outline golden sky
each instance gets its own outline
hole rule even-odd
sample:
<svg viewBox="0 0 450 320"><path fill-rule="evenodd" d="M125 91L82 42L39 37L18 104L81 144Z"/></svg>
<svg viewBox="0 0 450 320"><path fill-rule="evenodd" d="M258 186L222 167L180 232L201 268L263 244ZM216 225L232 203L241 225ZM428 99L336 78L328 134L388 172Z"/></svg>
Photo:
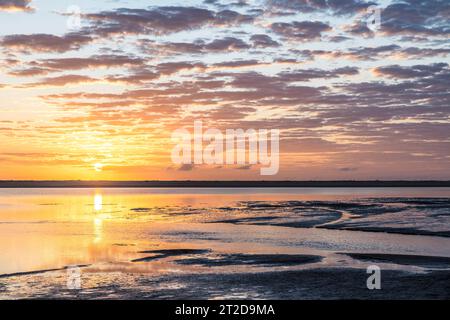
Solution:
<svg viewBox="0 0 450 320"><path fill-rule="evenodd" d="M448 1L377 1L381 14L381 25L376 31L367 27L369 1L359 0L317 2L304 0L206 1L152 1L151 7L140 1L0 1L0 179L61 179L114 180L237 179L312 180L349 179L450 179L450 91ZM261 178L259 166L176 165L171 162L172 132L179 128L191 129L195 120L203 120L205 127L225 129L279 129L281 136L280 172L274 176Z"/></svg>

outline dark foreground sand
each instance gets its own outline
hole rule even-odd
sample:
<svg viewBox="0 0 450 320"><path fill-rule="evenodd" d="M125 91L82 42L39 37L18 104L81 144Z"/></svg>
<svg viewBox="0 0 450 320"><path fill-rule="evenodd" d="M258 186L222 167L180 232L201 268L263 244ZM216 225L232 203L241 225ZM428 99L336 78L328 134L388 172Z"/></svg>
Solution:
<svg viewBox="0 0 450 320"><path fill-rule="evenodd" d="M355 253L341 253L357 260L395 264L404 264L434 269L424 269L420 272L409 272L392 269L383 269L381 275L381 290L369 290L366 284L368 276L365 268L312 267L322 260L321 256L305 255L265 254L213 254L209 250L191 249L148 250L139 253L152 255L130 261L128 266L150 266L157 261L169 260L173 265L182 267L199 266L205 268L205 272L171 272L163 274L153 274L133 272L123 266L121 270L94 270L82 266L82 290L68 290L67 285L67 277L66 270L46 270L0 276L0 297L44 299L409 299L450 299L450 258L425 256ZM237 272L234 268L243 266L254 268L259 267L277 267L276 271L265 271ZM296 270L283 268L302 265L308 268ZM223 267L232 268L224 272Z"/></svg>
<svg viewBox="0 0 450 320"><path fill-rule="evenodd" d="M381 290L368 290L366 286L367 275L364 270L354 269L338 269L333 268L292 271L227 274L219 273L203 274L169 275L158 277L150 277L144 274L84 274L84 280L85 286L90 283L95 283L95 287L85 287L81 290L69 290L64 287L63 274L59 277L55 274L54 283L49 281L48 275L44 278L34 275L20 280L23 286L11 288L7 285L15 279L0 279L0 296L11 295L17 298L29 298L31 289L33 299L381 299L450 299L450 271L433 271L425 274L409 273L401 271L386 271L382 272Z"/></svg>

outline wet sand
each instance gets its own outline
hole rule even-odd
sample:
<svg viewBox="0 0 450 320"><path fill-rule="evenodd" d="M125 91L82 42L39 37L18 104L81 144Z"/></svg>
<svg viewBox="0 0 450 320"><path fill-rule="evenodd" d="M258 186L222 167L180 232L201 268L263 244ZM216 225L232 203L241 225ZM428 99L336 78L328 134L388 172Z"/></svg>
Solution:
<svg viewBox="0 0 450 320"><path fill-rule="evenodd" d="M0 298L49 299L353 299L448 299L450 278L450 198L441 196L415 197L394 196L368 197L342 194L335 196L308 194L240 194L231 192L207 194L151 194L137 190L122 190L112 195L106 192L74 190L70 195L57 189L54 194L28 192L24 195L0 195L0 245L3 253L0 268ZM380 266L382 273L382 290L368 290L366 284L368 276L366 268L373 264ZM81 290L68 290L68 268L74 265L81 266ZM450 190L439 190L450 195Z"/></svg>
<svg viewBox="0 0 450 320"><path fill-rule="evenodd" d="M410 265L422 267L435 268L450 268L450 257L425 256L411 255L389 254L381 254L359 253L343 253L353 258L366 261L379 262L391 263L403 265Z"/></svg>
<svg viewBox="0 0 450 320"><path fill-rule="evenodd" d="M160 276L150 276L143 274L111 272L106 274L88 273L84 275L84 286L82 290L69 290L65 285L65 273L58 273L30 276L12 277L5 279L0 279L0 297L5 298L11 297L20 298L47 299L148 299L164 300L189 299L351 299L393 299L397 300L432 299L450 299L450 271L434 271L426 273L413 273L391 270L386 270L382 275L382 290L368 290L366 284L366 273L356 269L326 268L289 271L238 273L171 274ZM26 286L34 286L36 282L44 284L30 297ZM15 287L11 284L19 280L23 286Z"/></svg>

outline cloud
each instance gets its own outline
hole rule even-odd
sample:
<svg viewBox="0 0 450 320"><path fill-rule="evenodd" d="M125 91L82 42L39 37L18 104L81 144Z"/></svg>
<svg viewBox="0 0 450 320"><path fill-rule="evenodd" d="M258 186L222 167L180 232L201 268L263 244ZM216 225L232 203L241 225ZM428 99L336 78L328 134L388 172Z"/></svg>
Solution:
<svg viewBox="0 0 450 320"><path fill-rule="evenodd" d="M329 71L318 69L311 69L299 70L295 71L283 72L278 75L281 81L291 82L302 81L307 81L312 79L327 78L332 78L342 76L346 76L355 75L359 74L359 69L355 67L344 67Z"/></svg>
<svg viewBox="0 0 450 320"><path fill-rule="evenodd" d="M389 35L408 35L441 36L448 37L450 34L450 28L448 23L450 16L450 3L446 0L431 0L427 1L413 0L403 0L401 1L395 1L386 7L382 12L382 29L381 31Z"/></svg>
<svg viewBox="0 0 450 320"><path fill-rule="evenodd" d="M204 48L205 51L213 51L211 52L218 51L236 51L250 48L250 46L246 43L243 40L232 37L228 37L221 39L217 39L205 45Z"/></svg>
<svg viewBox="0 0 450 320"><path fill-rule="evenodd" d="M239 167L235 168L238 170L250 170L252 169L252 165L244 165Z"/></svg>
<svg viewBox="0 0 450 320"><path fill-rule="evenodd" d="M270 36L263 34L258 34L251 36L251 38L250 39L253 44L253 47L258 48L278 47L280 46L280 43L277 42L273 40Z"/></svg>
<svg viewBox="0 0 450 320"><path fill-rule="evenodd" d="M184 164L180 166L177 170L180 171L191 171L195 169L195 166L192 164Z"/></svg>
<svg viewBox="0 0 450 320"><path fill-rule="evenodd" d="M106 77L106 81L114 83L115 82L125 83L123 84L139 85L145 83L150 82L159 78L160 74L157 73L153 70L143 69L139 69L141 70L136 70L130 74L126 74L112 75Z"/></svg>
<svg viewBox="0 0 450 320"><path fill-rule="evenodd" d="M437 64L425 65L403 66L395 65L379 67L373 70L376 75L381 76L386 76L392 78L401 79L405 79L430 77L441 73L445 73L449 76L450 71L449 67L447 63L435 63Z"/></svg>
<svg viewBox="0 0 450 320"><path fill-rule="evenodd" d="M374 5L377 3L372 1L356 0L267 0L268 6L285 10L289 10L293 13L297 13L299 12L303 13L320 12L330 12L337 15L350 15L366 10L370 5Z"/></svg>
<svg viewBox="0 0 450 320"><path fill-rule="evenodd" d="M238 60L234 61L224 62L217 63L213 65L214 67L231 69L232 68L237 68L246 67L257 66L261 64L262 63L258 60L254 59L250 60Z"/></svg>
<svg viewBox="0 0 450 320"><path fill-rule="evenodd" d="M363 19L359 18L357 20L350 24L344 27L344 30L348 33L355 36L360 36L366 38L370 38L375 36L375 34L372 29L370 29L367 25L367 19Z"/></svg>
<svg viewBox="0 0 450 320"><path fill-rule="evenodd" d="M167 76L172 75L179 72L187 70L203 70L207 67L203 63L195 62L164 62L166 63L161 63L155 66L147 66L146 68L138 69L133 69L131 73L127 74L123 74L108 76L106 78L107 81L112 82L120 82L124 83L137 85L149 82L158 79L162 76Z"/></svg>
<svg viewBox="0 0 450 320"><path fill-rule="evenodd" d="M220 8L237 7L244 7L249 6L248 1L249 0L235 0L235 2L228 2L225 4L222 3L218 0L204 0L203 3L211 5L213 5Z"/></svg>
<svg viewBox="0 0 450 320"><path fill-rule="evenodd" d="M198 54L215 53L239 51L250 49L252 47L241 39L233 37L225 37L223 38L215 39L208 42L202 40L198 40L190 43L188 42L174 42L156 43L152 41L141 40L139 45L141 50L146 53L160 55L183 54Z"/></svg>
<svg viewBox="0 0 450 320"><path fill-rule="evenodd" d="M106 11L98 13L86 14L83 17L92 23L89 29L92 33L103 36L107 36L117 34L146 34L163 35L196 29L206 26L228 26L236 24L249 23L253 21L253 17L248 15L244 15L232 10L213 11L211 10L193 7L169 6L163 6L146 9L138 9L122 8L112 11Z"/></svg>
<svg viewBox="0 0 450 320"><path fill-rule="evenodd" d="M299 22L295 22L287 23L282 22L274 23L270 26L271 30L277 34L291 40L306 41L316 40L321 38L323 32L329 31L333 30L329 25L322 22L316 21L303 21Z"/></svg>
<svg viewBox="0 0 450 320"><path fill-rule="evenodd" d="M42 67L51 69L60 70L79 70L89 68L99 68L122 67L141 66L145 64L145 60L141 58L132 57L124 55L97 55L86 58L62 58L42 60L37 62L36 64Z"/></svg>
<svg viewBox="0 0 450 320"><path fill-rule="evenodd" d="M37 52L56 52L61 53L73 50L77 50L97 38L102 38L117 35L146 34L162 35L195 29L205 26L221 27L252 22L254 17L230 10L214 11L192 7L154 7L150 9L133 9L123 8L112 11L106 11L98 13L84 14L83 18L91 24L78 33L71 33L61 36L46 34L36 34L26 35L22 34L5 36L0 40L0 45L10 50L22 51L26 53ZM205 46L205 50L225 50L244 49L249 47L239 39L231 38L226 38L211 42Z"/></svg>
<svg viewBox="0 0 450 320"><path fill-rule="evenodd" d="M165 63L161 63L156 66L156 71L161 74L164 75L170 75L179 72L179 71L195 69L205 69L206 67L207 66L202 63L180 62L169 62Z"/></svg>
<svg viewBox="0 0 450 320"><path fill-rule="evenodd" d="M140 58L125 56L127 55L97 55L85 58L62 58L38 60L30 62L28 67L22 65L21 69L15 69L9 72L10 75L21 77L29 77L41 75L46 75L50 73L67 71L68 70L80 70L84 69L107 68L139 67L145 65L145 60Z"/></svg>
<svg viewBox="0 0 450 320"><path fill-rule="evenodd" d="M36 67L32 67L23 69L18 70L14 70L7 73L12 76L21 77L31 77L41 75L46 75L54 71L54 70L46 68Z"/></svg>
<svg viewBox="0 0 450 320"><path fill-rule="evenodd" d="M425 48L413 47L409 47L402 50L400 50L399 55L400 55L406 58L413 58L417 59L431 57L442 56L444 57L449 55L450 53L450 48Z"/></svg>
<svg viewBox="0 0 450 320"><path fill-rule="evenodd" d="M426 37L442 37L447 38L450 34L450 28L448 24L450 8L449 2L445 0L431 0L427 1L415 0L403 0L399 1L393 1L385 8L381 12L381 27L379 31L384 35L391 36L403 36L415 38L422 37L426 40ZM366 23L367 19L358 17L353 23L346 28L348 32L354 35L359 35L367 37L371 37L376 34L368 28Z"/></svg>
<svg viewBox="0 0 450 320"><path fill-rule="evenodd" d="M90 36L75 33L71 33L63 36L59 36L47 34L38 34L26 35L22 34L16 35L8 35L3 37L0 41L0 45L10 50L29 52L56 52L61 53L77 49L93 40Z"/></svg>
<svg viewBox="0 0 450 320"><path fill-rule="evenodd" d="M20 11L31 12L35 10L33 8L29 6L31 2L31 0L0 0L0 11Z"/></svg>
<svg viewBox="0 0 450 320"><path fill-rule="evenodd" d="M237 107L227 106L212 111L208 113L208 115L211 119L218 120L237 120L245 118L246 116L255 112L256 110L255 108L247 107ZM203 114L205 114L204 111Z"/></svg>
<svg viewBox="0 0 450 320"><path fill-rule="evenodd" d="M430 48L410 47L404 48L395 44L375 47L364 47L350 48L345 51L336 50L332 51L318 50L296 50L292 52L310 59L314 59L317 57L322 57L332 59L337 59L341 58L355 60L369 61L392 59L417 59L431 57L446 56L450 54L450 49L442 48Z"/></svg>
<svg viewBox="0 0 450 320"><path fill-rule="evenodd" d="M345 167L337 169L342 172L353 172L358 171L358 168L354 167Z"/></svg>
<svg viewBox="0 0 450 320"><path fill-rule="evenodd" d="M39 82L27 84L26 87L43 86L65 86L71 84L75 84L90 83L98 81L98 79L92 78L88 76L78 75L64 75L62 76L45 78L39 81Z"/></svg>

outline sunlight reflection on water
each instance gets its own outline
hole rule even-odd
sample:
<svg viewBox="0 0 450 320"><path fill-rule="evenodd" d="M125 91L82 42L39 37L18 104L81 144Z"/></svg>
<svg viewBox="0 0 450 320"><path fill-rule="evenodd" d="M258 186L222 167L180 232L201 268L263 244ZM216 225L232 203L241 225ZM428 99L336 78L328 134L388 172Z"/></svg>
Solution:
<svg viewBox="0 0 450 320"><path fill-rule="evenodd" d="M287 212L285 208L273 209L268 213L260 208L250 214L235 207L240 201L281 201L294 200L299 201L348 199L363 198L369 196L371 189L300 189L244 189L215 189L209 194L204 190L178 190L160 189L156 190L140 189L2 189L0 193L0 274L62 267L74 264L109 263L126 263L140 256L137 252L141 250L158 249L169 247L218 249L230 252L257 252L324 253L336 250L384 250L431 254L446 254L445 247L450 248L450 239L443 238L379 234L333 230L286 228L267 223L261 226L264 216L273 215L285 224L296 214L306 219L314 217L314 208L300 212ZM375 196L397 197L401 196L450 197L450 188L430 189L383 189L371 190ZM214 224L208 222L232 218L246 218L239 224ZM250 216L256 219L247 221Z"/></svg>

